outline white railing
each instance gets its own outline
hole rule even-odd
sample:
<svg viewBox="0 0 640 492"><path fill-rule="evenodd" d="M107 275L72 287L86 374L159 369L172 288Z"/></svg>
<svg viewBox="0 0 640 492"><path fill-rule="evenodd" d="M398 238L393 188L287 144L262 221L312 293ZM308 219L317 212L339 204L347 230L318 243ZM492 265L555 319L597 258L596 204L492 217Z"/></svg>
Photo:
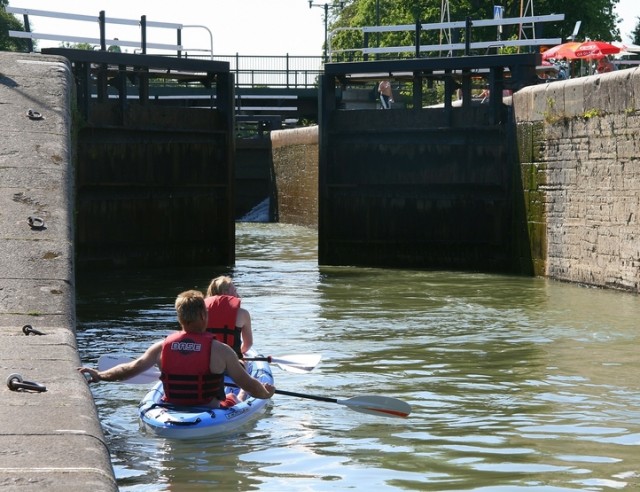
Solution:
<svg viewBox="0 0 640 492"><path fill-rule="evenodd" d="M146 52L146 49L164 50L180 52L185 48L180 44L150 43L146 42L147 28L155 28L176 30L178 39L183 28L192 26L185 26L181 24L146 20L146 16L142 16L140 20L106 17L103 10L98 16L56 12L23 8L18 8L7 6L6 12L24 16L26 31L9 30L9 36L14 37L35 40L45 40L76 43L85 43L99 45L102 49L106 49L106 25L111 24L129 26L136 26L141 28L141 40L108 39L109 46L129 47ZM55 18L67 20L98 23L100 30L100 38L74 36L63 34L29 32L29 16Z"/></svg>
<svg viewBox="0 0 640 492"><path fill-rule="evenodd" d="M328 46L329 60L334 54L359 52L364 55L373 54L392 54L412 52L450 52L467 49L476 50L486 50L490 48L509 47L528 47L533 46L556 45L562 43L562 38L552 38L505 40L496 40L485 42L455 43L425 45L373 47L366 46L343 49L332 49L332 43L335 37L342 32L349 31L362 33L365 40L370 33L382 33L416 31L417 26L423 31L435 30L444 31L455 29L467 29L475 27L485 27L511 25L521 25L521 32L523 25L545 22L561 21L565 19L565 14L551 14L547 15L498 19L490 19L462 21L389 26L372 26L339 28L331 32L328 38Z"/></svg>

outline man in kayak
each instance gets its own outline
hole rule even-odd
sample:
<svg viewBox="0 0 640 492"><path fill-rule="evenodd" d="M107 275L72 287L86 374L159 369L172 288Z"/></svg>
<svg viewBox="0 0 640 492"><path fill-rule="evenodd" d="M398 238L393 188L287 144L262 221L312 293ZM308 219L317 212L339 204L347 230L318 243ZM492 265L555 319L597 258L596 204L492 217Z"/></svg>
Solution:
<svg viewBox="0 0 640 492"><path fill-rule="evenodd" d="M176 311L181 330L168 336L165 340L155 343L141 356L133 361L118 365L105 371L100 371L87 367L77 369L82 373L90 376L89 382L110 381L120 381L136 376L156 365L160 366L166 402L185 405L206 405L213 408L233 406L237 401L233 395L225 396L224 391L224 373L228 374L241 389L257 398L267 399L274 395L275 389L273 385L261 382L248 374L235 353L230 347L217 341L211 333L206 332L207 320L207 311L202 293L193 289L179 294L175 302Z"/></svg>
<svg viewBox="0 0 640 492"><path fill-rule="evenodd" d="M208 312L208 318L207 331L213 333L217 340L230 346L240 358L253 346L253 338L250 313L240 306L241 300L231 278L227 276L220 276L213 279L208 288L205 302Z"/></svg>

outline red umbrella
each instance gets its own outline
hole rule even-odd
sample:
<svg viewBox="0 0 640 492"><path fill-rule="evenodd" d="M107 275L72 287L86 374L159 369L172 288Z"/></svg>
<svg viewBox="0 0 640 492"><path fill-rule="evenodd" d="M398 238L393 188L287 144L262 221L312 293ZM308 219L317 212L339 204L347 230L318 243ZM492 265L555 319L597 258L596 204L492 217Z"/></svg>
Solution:
<svg viewBox="0 0 640 492"><path fill-rule="evenodd" d="M557 59L563 58L570 59L599 59L611 54L615 54L620 52L622 49L607 42L599 41L585 41L583 42L570 42L555 46L544 52L542 56L544 60L552 58Z"/></svg>
<svg viewBox="0 0 640 492"><path fill-rule="evenodd" d="M545 51L542 55L543 60L552 59L559 59L563 58L574 59L576 58L574 49L582 43L576 42L568 42L553 47Z"/></svg>
<svg viewBox="0 0 640 492"><path fill-rule="evenodd" d="M599 41L585 41L578 46L575 50L576 57L578 58L599 59L611 54L618 54L622 49L607 42Z"/></svg>

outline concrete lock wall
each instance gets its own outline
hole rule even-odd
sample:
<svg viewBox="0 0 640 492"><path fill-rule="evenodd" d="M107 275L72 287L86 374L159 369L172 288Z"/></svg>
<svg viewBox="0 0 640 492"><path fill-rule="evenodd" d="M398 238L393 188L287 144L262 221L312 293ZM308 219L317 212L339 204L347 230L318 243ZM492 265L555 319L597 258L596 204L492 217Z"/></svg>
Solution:
<svg viewBox="0 0 640 492"><path fill-rule="evenodd" d="M520 161L532 252L538 252L535 262L537 274L568 281L640 292L640 128L640 69L630 69L527 88L513 95L517 125Z"/></svg>
<svg viewBox="0 0 640 492"><path fill-rule="evenodd" d="M279 222L294 224L310 227L317 228L318 218L318 126L313 126L289 130L281 130L271 132L275 184L277 201L277 214Z"/></svg>
<svg viewBox="0 0 640 492"><path fill-rule="evenodd" d="M0 244L0 377L0 486L3 490L40 491L68 491L73 490L116 491L117 487L105 441L88 384L76 369L80 364L75 337L74 213L74 180L72 132L73 77L66 59L35 54L0 52L0 113L3 124L3 136L0 140L0 230L3 238ZM35 383L47 391L10 390L8 382L12 374L19 374L25 383ZM28 325L35 331L23 330Z"/></svg>

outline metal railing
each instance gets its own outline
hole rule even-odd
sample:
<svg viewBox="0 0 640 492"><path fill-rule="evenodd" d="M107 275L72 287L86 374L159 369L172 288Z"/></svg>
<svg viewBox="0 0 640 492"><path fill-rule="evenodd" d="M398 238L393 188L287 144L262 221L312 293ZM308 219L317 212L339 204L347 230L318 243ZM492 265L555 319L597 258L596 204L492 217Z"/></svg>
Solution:
<svg viewBox="0 0 640 492"><path fill-rule="evenodd" d="M109 41L109 45L120 48L129 47L139 50L144 54L150 49L176 51L180 52L183 48L179 42L177 44L151 43L147 42L147 28L173 29L177 31L177 39L180 40L180 32L184 26L182 24L152 21L148 21L144 15L138 20L106 17L105 11L100 11L99 16L84 15L13 7L7 6L5 9L7 13L23 15L25 31L9 30L9 36L23 38L30 40L30 50L33 51L32 40L47 40L71 43L85 43L99 46L102 51L107 50L107 38L106 33L108 24L131 26L140 26L140 40L122 40L115 38ZM30 16L54 18L74 21L91 22L97 22L100 33L99 38L72 36L68 34L42 33L30 32Z"/></svg>
<svg viewBox="0 0 640 492"><path fill-rule="evenodd" d="M318 76L322 73L323 61L322 56L293 56L288 54L281 56L214 55L212 43L208 49L186 48L182 45L182 33L185 28L204 28L211 34L206 26L150 21L143 15L140 20L123 19L107 17L103 10L96 16L72 14L23 8L5 7L8 13L22 15L26 31L9 31L10 36L30 40L30 50L34 51L32 40L42 40L59 41L63 43L86 43L101 51L132 47L134 53L146 54L147 49L176 52L162 56L174 56L180 58L202 59L228 62L235 76L236 86L241 88L258 87L287 88L316 88ZM100 33L98 38L72 36L68 34L40 33L30 31L30 17L45 17L97 23ZM134 26L140 27L140 40L107 39L107 28L110 24ZM176 31L177 44L152 43L147 41L148 28L170 29Z"/></svg>
<svg viewBox="0 0 640 492"><path fill-rule="evenodd" d="M9 35L20 38L54 40L64 42L93 44L102 51L107 50L106 28L108 24L140 26L140 41L114 39L108 41L111 46L134 48L134 52L146 54L147 49L175 51L175 57L224 61L229 63L231 72L235 74L235 83L237 88L253 88L260 87L296 89L317 87L319 77L324 71L324 58L320 56L294 56L287 54L282 56L214 55L212 46L208 49L186 49L182 44L182 29L193 27L208 28L201 26L149 21L143 15L140 20L108 18L102 10L97 17L20 8L6 7L6 12L23 15L26 32L9 30ZM500 40L484 42L471 42L472 28L508 25L559 21L564 19L564 14L504 19L466 20L465 21L393 26L367 26L352 28L341 28L332 32L328 39L329 61L367 61L372 54L377 58L396 59L413 55L417 58L426 53L447 53L450 57L455 50L463 50L467 56L471 50L484 50L486 54L492 49L511 47L515 48L559 44L561 39L552 38L536 39ZM46 33L29 32L29 16L41 16L88 22L97 22L100 30L100 38L88 38ZM452 28L464 30L465 43L452 43L420 45L420 35L422 31L435 30L451 32ZM414 31L415 44L411 46L369 46L369 34L398 33ZM149 43L147 37L147 28L171 29L176 31L177 44ZM349 48L333 49L332 44L341 33L356 31L362 46Z"/></svg>
<svg viewBox="0 0 640 492"><path fill-rule="evenodd" d="M473 51L483 51L485 55L492 49L507 48L536 47L544 45L556 45L562 42L562 38L522 39L499 40L476 42L472 42L472 28L500 27L504 25L519 25L521 33L523 25L564 20L565 14L550 14L550 15L497 19L487 19L473 20L469 17L464 21L432 23L418 23L410 25L347 27L337 29L331 32L328 38L329 61L348 61L368 60L369 55L381 56L387 59L400 58L410 56L418 58L424 54L431 53L441 56L453 56L455 51L462 52L467 56ZM403 33L413 32L414 44L397 46L370 46L370 35L374 33L378 35L389 33ZM451 39L451 30L463 31L462 38L466 41L461 43L446 42L438 44L421 45L421 33L425 31L439 31L443 40L442 33L447 33L444 39ZM333 49L337 37L347 33L352 43L351 47L347 48ZM359 42L359 46L353 45L353 41Z"/></svg>
<svg viewBox="0 0 640 492"><path fill-rule="evenodd" d="M229 63L231 72L234 73L236 87L247 88L265 87L276 88L289 88L300 89L317 87L318 77L323 73L323 56L295 56L287 54L283 56L272 56L218 55L214 54L213 59L217 61L224 61Z"/></svg>

